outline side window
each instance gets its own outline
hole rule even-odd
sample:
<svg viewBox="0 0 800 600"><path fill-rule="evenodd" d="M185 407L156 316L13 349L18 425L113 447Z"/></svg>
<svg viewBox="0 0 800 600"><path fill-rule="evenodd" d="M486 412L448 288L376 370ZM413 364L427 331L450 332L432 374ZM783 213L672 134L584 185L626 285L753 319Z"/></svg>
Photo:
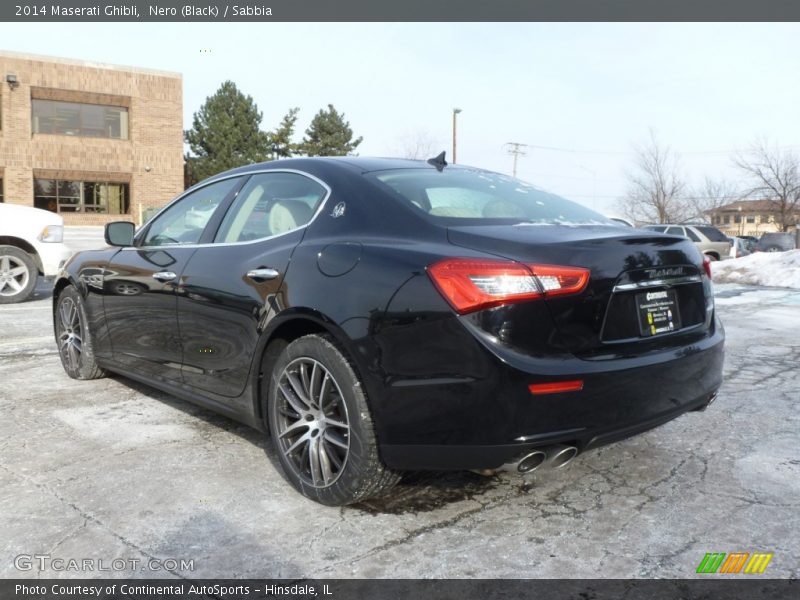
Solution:
<svg viewBox="0 0 800 600"><path fill-rule="evenodd" d="M652 230L657 232L664 233L667 227L663 226L647 226L646 229Z"/></svg>
<svg viewBox="0 0 800 600"><path fill-rule="evenodd" d="M690 228L686 228L686 232L690 240L694 242L700 242L701 240L694 231Z"/></svg>
<svg viewBox="0 0 800 600"><path fill-rule="evenodd" d="M291 231L309 223L327 194L327 189L313 179L296 173L273 172L253 175L244 186L227 212L218 231L214 241L218 243L232 243L250 241L267 238Z"/></svg>
<svg viewBox="0 0 800 600"><path fill-rule="evenodd" d="M149 227L142 245L147 246L153 246L197 243L210 219L223 199L237 186L242 178L231 178L202 187L183 198L156 218Z"/></svg>
<svg viewBox="0 0 800 600"><path fill-rule="evenodd" d="M677 227L673 226L667 228L665 233L668 234L672 235L676 235L685 237L685 233L683 228L681 227Z"/></svg>

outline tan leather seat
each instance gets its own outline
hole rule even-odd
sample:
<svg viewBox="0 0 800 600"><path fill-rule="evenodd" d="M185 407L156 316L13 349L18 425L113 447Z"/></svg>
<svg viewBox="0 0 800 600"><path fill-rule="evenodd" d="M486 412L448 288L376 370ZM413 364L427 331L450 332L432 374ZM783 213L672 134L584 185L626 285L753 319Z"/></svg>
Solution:
<svg viewBox="0 0 800 600"><path fill-rule="evenodd" d="M276 235L287 232L307 224L312 219L312 211L308 204L297 200L276 200L271 209L269 215L269 227L272 235Z"/></svg>

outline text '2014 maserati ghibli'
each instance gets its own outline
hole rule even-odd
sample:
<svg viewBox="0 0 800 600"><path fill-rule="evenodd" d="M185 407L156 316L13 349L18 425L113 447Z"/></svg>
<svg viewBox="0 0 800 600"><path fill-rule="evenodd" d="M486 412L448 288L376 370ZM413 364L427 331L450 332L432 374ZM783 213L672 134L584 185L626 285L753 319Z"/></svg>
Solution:
<svg viewBox="0 0 800 600"><path fill-rule="evenodd" d="M64 267L54 287L54 325L62 363L71 378L90 379L115 371L268 432L287 478L303 495L328 505L343 505L385 492L405 470L512 469L520 472L563 465L581 452L642 432L711 402L722 379L724 330L715 315L708 262L688 239L617 225L591 210L502 174L447 164L441 156L429 161L357 158L300 158L253 165L222 173L187 190L135 233L131 223L108 224L105 249L78 253Z"/></svg>

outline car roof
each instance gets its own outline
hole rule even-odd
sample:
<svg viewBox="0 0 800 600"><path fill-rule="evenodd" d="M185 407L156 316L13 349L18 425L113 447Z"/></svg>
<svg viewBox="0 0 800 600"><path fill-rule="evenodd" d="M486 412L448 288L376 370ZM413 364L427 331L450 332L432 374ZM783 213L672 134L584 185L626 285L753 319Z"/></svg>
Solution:
<svg viewBox="0 0 800 600"><path fill-rule="evenodd" d="M213 176L214 179L227 176L269 169L296 169L301 170L323 165L345 169L362 173L385 170L418 168L427 169L433 169L437 168L424 160L419 160L396 158L346 156L342 157L308 157L290 158L253 164L235 168ZM449 165L446 168L462 168L461 166Z"/></svg>

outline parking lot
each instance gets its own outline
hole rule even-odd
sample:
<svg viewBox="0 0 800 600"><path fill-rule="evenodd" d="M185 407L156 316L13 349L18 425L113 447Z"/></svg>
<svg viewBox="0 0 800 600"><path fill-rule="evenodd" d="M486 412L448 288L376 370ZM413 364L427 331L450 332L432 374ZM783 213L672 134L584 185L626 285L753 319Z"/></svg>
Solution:
<svg viewBox="0 0 800 600"><path fill-rule="evenodd" d="M800 454L798 448L800 425L800 291L719 285L716 304L727 331L725 382L715 403L705 412L691 413L643 435L580 456L564 470L539 472L526 479L508 475L487 478L473 473L410 474L390 497L347 508L326 508L301 498L282 478L264 435L187 403L117 376L93 381L71 381L62 370L52 334L50 287L42 283L31 302L0 307L0 412L0 577L84 576L183 577L504 577L691 577L706 552L774 552L767 574L772 577L800 577ZM141 566L116 571L79 573L46 569L17 570L14 558L20 554L80 559L193 560L192 570L175 568L157 572Z"/></svg>

